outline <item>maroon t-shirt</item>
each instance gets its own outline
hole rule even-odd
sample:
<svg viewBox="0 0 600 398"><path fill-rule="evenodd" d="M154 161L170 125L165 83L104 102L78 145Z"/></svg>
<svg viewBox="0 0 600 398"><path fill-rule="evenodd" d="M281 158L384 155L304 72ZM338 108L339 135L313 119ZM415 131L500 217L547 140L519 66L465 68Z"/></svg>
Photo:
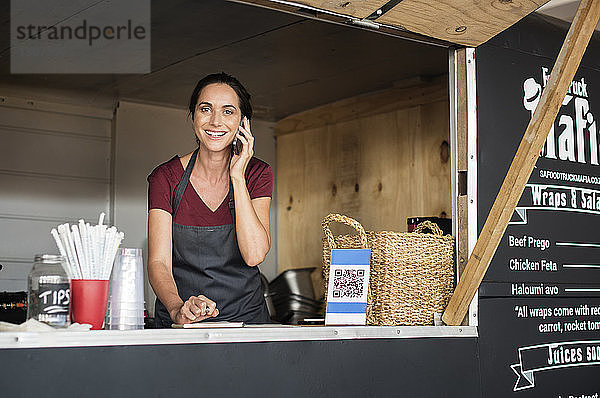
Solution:
<svg viewBox="0 0 600 398"><path fill-rule="evenodd" d="M177 211L174 222L181 225L194 226L215 226L231 224L233 220L228 205L228 195L213 213L202 200L190 182L188 183ZM172 204L177 185L183 176L184 170L179 157L175 156L170 160L156 167L148 177L149 186L148 193L148 209L161 209L173 214ZM252 157L246 169L245 176L248 191L251 199L262 197L272 197L273 175L271 166L259 159Z"/></svg>

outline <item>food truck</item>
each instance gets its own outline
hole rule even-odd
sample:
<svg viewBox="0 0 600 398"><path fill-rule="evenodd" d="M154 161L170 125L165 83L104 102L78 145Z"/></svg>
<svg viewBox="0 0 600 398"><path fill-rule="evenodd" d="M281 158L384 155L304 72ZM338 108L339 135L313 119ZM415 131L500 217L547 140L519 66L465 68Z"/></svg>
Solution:
<svg viewBox="0 0 600 398"><path fill-rule="evenodd" d="M599 138L595 115L595 84L600 72L600 39L592 33L600 12L599 1L582 1L572 24L533 12L546 1L436 2L410 1L371 2L250 0L237 2L167 2L135 9L133 21L152 33L152 48L134 48L139 70L93 75L107 66L84 62L76 73L72 59L62 64L55 55L52 71L35 69L39 64L16 64L15 49L10 64L5 50L1 100L3 153L0 161L1 213L0 291L23 291L34 254L57 252L49 230L61 222L93 219L101 211L125 233L124 246L147 249L146 177L157 164L194 147L185 104L193 85L203 74L225 69L249 84L256 112L253 122L257 156L273 165L276 187L272 204L272 250L260 269L271 280L284 270L322 266L322 220L328 213L342 213L359 221L368 230L405 231L408 217L451 218L455 249L456 287L443 317L445 325L341 326L249 325L239 328L0 332L0 390L3 396L105 395L322 396L598 397L600 385L596 378L600 364L600 282L598 258L600 237L595 228L600 210ZM146 285L146 306L152 313L154 297Z"/></svg>

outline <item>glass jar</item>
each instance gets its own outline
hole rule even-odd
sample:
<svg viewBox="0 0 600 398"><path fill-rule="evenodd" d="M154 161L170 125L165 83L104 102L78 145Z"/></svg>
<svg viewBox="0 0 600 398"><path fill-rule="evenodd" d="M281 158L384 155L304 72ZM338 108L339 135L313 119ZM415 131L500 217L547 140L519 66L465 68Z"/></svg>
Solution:
<svg viewBox="0 0 600 398"><path fill-rule="evenodd" d="M28 295L27 318L32 318L50 325L60 327L67 327L70 323L69 311L70 303L70 286L69 279L63 267L65 261L64 257L57 255L36 255L33 267L28 277Z"/></svg>

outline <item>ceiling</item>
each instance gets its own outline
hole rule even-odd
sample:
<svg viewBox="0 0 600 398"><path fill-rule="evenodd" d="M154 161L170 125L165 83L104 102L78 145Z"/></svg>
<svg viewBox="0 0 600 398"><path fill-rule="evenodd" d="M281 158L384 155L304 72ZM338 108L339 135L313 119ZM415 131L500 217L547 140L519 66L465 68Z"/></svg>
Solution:
<svg viewBox="0 0 600 398"><path fill-rule="evenodd" d="M252 6L220 0L154 0L151 4L152 17L151 22L151 73L142 75L92 74L69 75L63 74L10 74L10 12L8 0L0 3L0 84L5 87L19 86L40 90L58 90L78 93L93 98L114 98L185 107L195 84L203 75L217 71L225 71L236 76L245 84L252 95L257 118L275 121L289 115L323 104L392 86L399 81L416 76L434 76L448 73L447 48L424 44L371 32L363 29L324 22ZM553 0L543 8L548 14L568 19L574 1Z"/></svg>
<svg viewBox="0 0 600 398"><path fill-rule="evenodd" d="M225 71L237 77L252 94L256 117L275 121L291 114L340 99L388 87L401 80L416 76L432 76L447 73L447 49L440 47L428 46L355 28L322 22L253 6L217 0L163 0L152 2L151 37L151 73L143 75L66 75L56 74L40 75L10 74L10 51L7 2L2 2L2 35L4 39L0 52L0 83L47 89L74 90L96 97L111 97L185 107L196 82L204 75L218 71Z"/></svg>

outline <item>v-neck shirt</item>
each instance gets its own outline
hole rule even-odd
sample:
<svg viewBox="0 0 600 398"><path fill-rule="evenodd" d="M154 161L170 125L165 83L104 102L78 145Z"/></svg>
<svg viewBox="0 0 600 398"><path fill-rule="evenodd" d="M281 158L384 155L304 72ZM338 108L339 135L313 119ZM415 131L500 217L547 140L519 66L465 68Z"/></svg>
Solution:
<svg viewBox="0 0 600 398"><path fill-rule="evenodd" d="M228 194L214 212L207 206L191 184L188 184L180 203L174 222L181 225L194 226L215 226L231 224L233 220L228 205ZM148 177L149 186L148 191L148 209L161 209L173 214L172 204L176 188L184 173L184 169L179 156L174 156L173 158L155 168ZM251 199L262 197L272 197L273 179L272 167L258 158L252 157L246 169L245 177L248 190Z"/></svg>

